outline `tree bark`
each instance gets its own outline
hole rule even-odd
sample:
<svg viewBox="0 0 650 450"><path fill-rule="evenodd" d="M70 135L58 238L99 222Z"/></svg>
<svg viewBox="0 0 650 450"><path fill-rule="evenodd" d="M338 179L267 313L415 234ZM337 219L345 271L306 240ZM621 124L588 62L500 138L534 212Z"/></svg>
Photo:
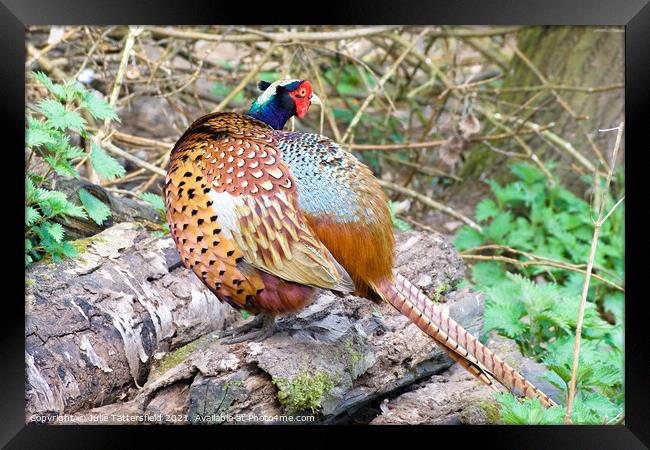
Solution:
<svg viewBox="0 0 650 450"><path fill-rule="evenodd" d="M55 265L36 263L27 273L26 313L27 421L54 423L166 423L279 422L281 417L306 418L322 423L369 422L374 416L362 420L366 410L377 412L377 404L408 389L415 383L447 369L453 363L434 342L385 302L377 303L353 296L339 297L328 291L320 291L311 305L297 315L279 318L277 333L262 342L246 342L225 347L214 332L230 325L240 316L231 307L221 304L180 262L171 238L155 238L141 226L124 222L85 241L87 247L80 258ZM464 264L452 245L439 235L411 232L397 234L396 269L432 297L445 302L452 316L475 335L481 335L483 300L479 293L454 288L464 277ZM491 399L491 390L476 386L481 394Z"/></svg>
<svg viewBox="0 0 650 450"><path fill-rule="evenodd" d="M130 388L144 383L156 353L176 348L208 332L222 328L235 317L231 309L223 305L188 271L178 270L180 259L170 238L155 238L141 225L122 222L93 237L76 243L82 249L78 258L53 265L41 262L30 267L26 274L26 326L27 416L67 413L117 400Z"/></svg>

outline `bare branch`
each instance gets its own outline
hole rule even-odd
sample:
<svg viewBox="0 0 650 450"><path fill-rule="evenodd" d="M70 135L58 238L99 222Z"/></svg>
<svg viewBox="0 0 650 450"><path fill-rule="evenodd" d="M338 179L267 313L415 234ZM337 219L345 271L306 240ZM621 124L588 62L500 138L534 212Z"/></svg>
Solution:
<svg viewBox="0 0 650 450"><path fill-rule="evenodd" d="M476 231L482 232L482 227L467 217L459 213L448 206L438 202L415 191L385 180L378 179L378 183L385 188L402 194L417 200L425 205L442 212L450 216L462 221Z"/></svg>
<svg viewBox="0 0 650 450"><path fill-rule="evenodd" d="M371 36L388 32L400 28L400 26L375 26L341 31L311 32L302 32L268 33L260 32L244 34L229 34L225 35L199 32L188 30L181 30L174 28L150 27L146 28L154 34L154 35L187 39L201 40L223 42L236 42L243 43L248 42L271 41L277 43L284 43L296 41L332 41L344 39L351 39Z"/></svg>
<svg viewBox="0 0 650 450"><path fill-rule="evenodd" d="M587 266L585 278L583 284L576 328L576 334L574 344L573 360L567 407L567 411L565 417L565 423L570 424L576 386L576 378L579 361L579 357L582 329L589 285L594 263L595 255L601 227L605 219L610 215L603 216L607 196L622 138L625 123L621 122L619 126L611 162L604 189L602 191L598 211L598 217L595 223L593 236ZM619 201L612 210L621 202Z"/></svg>

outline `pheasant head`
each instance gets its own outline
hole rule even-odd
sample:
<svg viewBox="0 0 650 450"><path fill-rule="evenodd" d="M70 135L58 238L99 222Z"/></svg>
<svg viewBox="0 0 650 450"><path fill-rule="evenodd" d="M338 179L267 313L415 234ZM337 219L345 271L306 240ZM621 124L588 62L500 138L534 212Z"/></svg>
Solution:
<svg viewBox="0 0 650 450"><path fill-rule="evenodd" d="M266 123L277 130L282 130L288 119L295 115L299 118L303 118L312 104L321 105L319 97L313 93L312 87L310 82L306 80L279 80L272 83L265 81L261 81L258 85L259 89L263 92L252 104L247 114Z"/></svg>

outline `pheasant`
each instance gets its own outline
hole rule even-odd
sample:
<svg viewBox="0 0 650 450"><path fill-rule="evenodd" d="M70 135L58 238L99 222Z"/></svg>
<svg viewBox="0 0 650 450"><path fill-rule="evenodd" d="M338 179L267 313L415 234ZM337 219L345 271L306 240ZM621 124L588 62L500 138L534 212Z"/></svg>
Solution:
<svg viewBox="0 0 650 450"><path fill-rule="evenodd" d="M246 114L226 112L208 114L195 121L178 140L171 153L164 189L167 221L182 261L222 302L257 315L227 343L268 336L273 331L276 316L299 312L311 302L318 288L385 300L434 340L456 361L480 380L495 389L493 378L509 389L540 400L546 407L555 406L555 402L492 352L451 318L445 310L392 268L394 240L387 198L369 168L330 139L319 134L281 131L291 116L303 118L312 104L321 104L307 80L283 80L272 83L261 81L258 87L264 92L254 101Z"/></svg>

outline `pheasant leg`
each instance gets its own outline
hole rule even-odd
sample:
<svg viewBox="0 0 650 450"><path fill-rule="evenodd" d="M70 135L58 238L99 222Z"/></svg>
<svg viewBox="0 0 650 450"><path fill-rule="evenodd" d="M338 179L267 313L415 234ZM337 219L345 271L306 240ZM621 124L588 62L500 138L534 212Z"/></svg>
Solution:
<svg viewBox="0 0 650 450"><path fill-rule="evenodd" d="M273 335L276 328L275 317L272 315L261 313L254 317L252 320L233 330L229 330L219 337L225 337L227 338L222 340L222 344L229 345L250 340L258 342L263 340ZM256 330L250 331L256 328Z"/></svg>

